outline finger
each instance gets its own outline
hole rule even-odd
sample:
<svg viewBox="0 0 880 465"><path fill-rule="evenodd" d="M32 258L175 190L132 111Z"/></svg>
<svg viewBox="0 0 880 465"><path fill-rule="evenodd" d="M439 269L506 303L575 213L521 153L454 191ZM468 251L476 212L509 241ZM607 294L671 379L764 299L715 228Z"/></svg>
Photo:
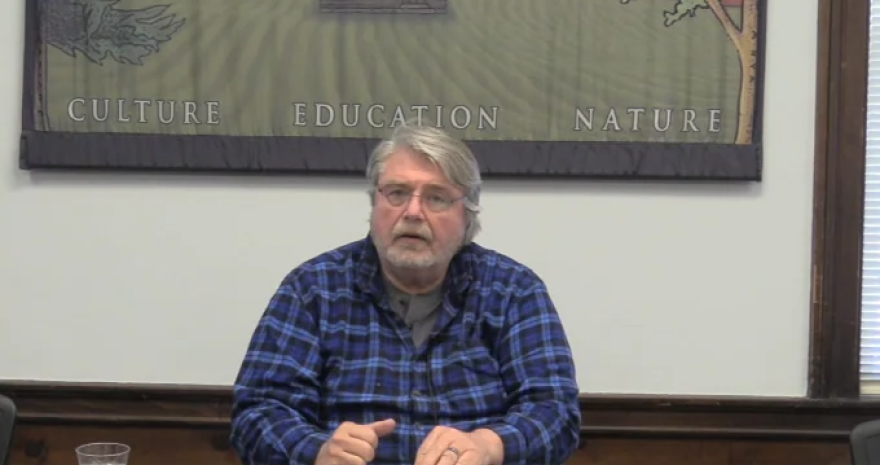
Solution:
<svg viewBox="0 0 880 465"><path fill-rule="evenodd" d="M468 449L460 451L461 454L458 458L456 465L475 465L479 464L480 456L475 449Z"/></svg>
<svg viewBox="0 0 880 465"><path fill-rule="evenodd" d="M450 445L455 435L450 433L454 430L438 427L431 431L423 443L418 452L415 465L437 465L441 455Z"/></svg>
<svg viewBox="0 0 880 465"><path fill-rule="evenodd" d="M441 426L437 426L430 432L423 442L419 450L421 452L426 452L434 447L434 445L449 429Z"/></svg>
<svg viewBox="0 0 880 465"><path fill-rule="evenodd" d="M414 465L434 465L434 463L429 461L429 455L434 444L437 440L437 438L442 432L439 427L435 427L427 436L418 449Z"/></svg>
<svg viewBox="0 0 880 465"><path fill-rule="evenodd" d="M348 431L349 437L364 442L374 449L378 447L379 437L373 429L369 427L365 426L360 426L360 427L352 429Z"/></svg>
<svg viewBox="0 0 880 465"><path fill-rule="evenodd" d="M342 451L359 457L365 461L368 462L372 461L375 455L375 447L367 441L355 437L349 436L347 437L339 438L338 443Z"/></svg>
<svg viewBox="0 0 880 465"><path fill-rule="evenodd" d="M441 451L440 450L440 455L437 461L437 465L455 465L459 460L459 455L452 451L448 447Z"/></svg>
<svg viewBox="0 0 880 465"><path fill-rule="evenodd" d="M392 432L396 428L396 423L394 419L387 419L369 424L367 426L371 428L376 434L379 438L386 436Z"/></svg>
<svg viewBox="0 0 880 465"><path fill-rule="evenodd" d="M365 465L369 462L357 455L348 452L344 450L340 450L333 453L333 458L336 459L334 463L341 465Z"/></svg>

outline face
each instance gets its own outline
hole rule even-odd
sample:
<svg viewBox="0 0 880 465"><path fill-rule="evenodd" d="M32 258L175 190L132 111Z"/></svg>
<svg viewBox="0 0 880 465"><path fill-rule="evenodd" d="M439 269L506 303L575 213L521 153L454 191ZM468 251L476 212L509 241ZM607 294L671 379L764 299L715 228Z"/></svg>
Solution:
<svg viewBox="0 0 880 465"><path fill-rule="evenodd" d="M423 269L447 265L462 244L465 228L465 213L461 198L464 194L451 183L440 168L431 163L427 158L407 148L400 148L388 157L378 184L380 192L376 191L371 218L371 235L382 259L392 266L407 269ZM433 211L431 207L436 207L454 199L447 210ZM399 205L393 205L411 193L410 198Z"/></svg>

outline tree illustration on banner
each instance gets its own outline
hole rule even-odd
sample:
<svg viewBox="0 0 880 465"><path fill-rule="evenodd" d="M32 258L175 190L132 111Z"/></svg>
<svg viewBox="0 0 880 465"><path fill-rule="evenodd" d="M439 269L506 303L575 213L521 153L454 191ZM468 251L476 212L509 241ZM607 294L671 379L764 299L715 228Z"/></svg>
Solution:
<svg viewBox="0 0 880 465"><path fill-rule="evenodd" d="M186 21L174 14L166 14L169 5L154 5L141 8L118 8L117 4L122 0L40 0L40 15L44 18L43 41L72 57L81 54L97 65L102 65L108 57L122 64L141 65L146 57L159 51L161 44L170 40L180 29Z"/></svg>
<svg viewBox="0 0 880 465"><path fill-rule="evenodd" d="M664 25L669 28L681 20L694 17L701 10L710 10L722 26L738 52L741 68L741 81L739 97L738 123L735 144L748 144L752 142L753 134L752 124L755 112L757 79L758 53L758 0L675 0L671 10L663 11ZM740 28L735 24L727 9L732 7L741 8L742 18ZM633 3L633 0L619 0L623 4Z"/></svg>

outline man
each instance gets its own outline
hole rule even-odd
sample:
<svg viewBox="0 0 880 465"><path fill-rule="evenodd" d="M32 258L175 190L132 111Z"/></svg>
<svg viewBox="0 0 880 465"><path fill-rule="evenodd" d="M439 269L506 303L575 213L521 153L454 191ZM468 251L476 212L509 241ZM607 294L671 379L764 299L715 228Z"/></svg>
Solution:
<svg viewBox="0 0 880 465"><path fill-rule="evenodd" d="M568 340L545 285L530 269L501 254L472 242L481 227L478 218L481 177L471 150L442 131L428 126L404 125L376 147L369 160L367 172L372 207L369 237L317 256L295 268L284 279L258 323L234 387L231 441L245 465L363 465L368 463L398 465L562 465L572 453L579 440L580 414L574 364Z"/></svg>

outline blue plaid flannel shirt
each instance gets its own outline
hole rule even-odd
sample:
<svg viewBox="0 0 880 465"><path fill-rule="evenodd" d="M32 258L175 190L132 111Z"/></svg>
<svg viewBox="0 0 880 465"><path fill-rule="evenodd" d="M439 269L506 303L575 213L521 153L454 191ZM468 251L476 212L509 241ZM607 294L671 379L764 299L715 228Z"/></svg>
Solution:
<svg viewBox="0 0 880 465"><path fill-rule="evenodd" d="M467 432L479 428L491 428L504 442L505 465L561 465L571 456L579 441L580 413L574 363L569 343L545 285L530 269L497 252L470 243L454 258L444 285L447 292L431 338L417 350L403 321L391 310L384 291L377 253L369 237L317 256L291 271L280 285L258 323L234 386L231 442L245 465L313 465L321 446L341 422L367 423L393 417L398 423L394 432L380 440L374 464L413 465L419 445L436 424L447 425Z"/></svg>

